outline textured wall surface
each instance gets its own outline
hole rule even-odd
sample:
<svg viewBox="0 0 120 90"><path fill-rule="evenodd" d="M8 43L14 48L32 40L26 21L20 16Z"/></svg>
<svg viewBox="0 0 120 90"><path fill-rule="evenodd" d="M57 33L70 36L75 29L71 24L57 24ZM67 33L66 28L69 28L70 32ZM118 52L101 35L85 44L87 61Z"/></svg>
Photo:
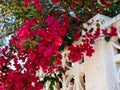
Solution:
<svg viewBox="0 0 120 90"><path fill-rule="evenodd" d="M85 80L86 80L85 84L86 86L86 90L120 90L118 89L117 88L117 84L115 76L115 72L114 67L113 58L109 43L107 43L102 39L100 40L98 40L97 43L96 42L94 49L95 47L95 52L93 56L90 58L86 57L85 60L86 60L85 63Z"/></svg>

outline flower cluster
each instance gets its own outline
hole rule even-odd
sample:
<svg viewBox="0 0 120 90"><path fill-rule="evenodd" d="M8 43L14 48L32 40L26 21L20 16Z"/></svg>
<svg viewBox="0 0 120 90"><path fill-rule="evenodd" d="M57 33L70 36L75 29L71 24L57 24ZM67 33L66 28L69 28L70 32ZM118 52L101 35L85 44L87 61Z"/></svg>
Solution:
<svg viewBox="0 0 120 90"><path fill-rule="evenodd" d="M33 3L35 7L39 10L42 10L42 4L38 1L40 0L24 0L24 6L26 9L29 5L29 3Z"/></svg>
<svg viewBox="0 0 120 90"><path fill-rule="evenodd" d="M82 41L81 39L82 43L81 44L74 46L73 45L68 48L69 51L70 49L69 59L73 61L74 62L79 61L77 60L82 60L83 55L86 54L86 56L90 56L88 57L92 56L92 55L94 51L92 44L94 44L95 40L100 36L100 28L97 28L94 34L88 32L84 33L86 34L82 36Z"/></svg>
<svg viewBox="0 0 120 90"><path fill-rule="evenodd" d="M109 31L108 29L102 30L102 31L104 35L109 37L113 36L117 36L117 28L112 26L111 26Z"/></svg>
<svg viewBox="0 0 120 90"><path fill-rule="evenodd" d="M90 56L88 57L92 56L92 55L94 52L93 46L92 46L97 38L99 38L100 34L100 28L97 28L94 34L88 32L84 33L86 34L82 36L82 41L81 39L82 42L83 43L75 46L72 45L67 49L70 50L69 59L73 61L74 62L79 61L77 60L82 60L83 55L86 54L86 56ZM102 33L105 37L106 40L106 37L110 37L109 38L113 36L117 36L117 28L113 26L111 26L109 31L108 29L102 30Z"/></svg>
<svg viewBox="0 0 120 90"><path fill-rule="evenodd" d="M101 4L102 4L108 7L112 4L111 3L109 0L100 0Z"/></svg>
<svg viewBox="0 0 120 90"><path fill-rule="evenodd" d="M44 29L36 25L36 20L26 20L24 24L21 28L18 29L17 34L15 37L14 35L10 41L10 45L12 45L19 49L14 49L7 54L6 53L6 49L7 51L8 47L3 48L2 51L1 51L4 56L5 57L0 57L1 61L0 65L3 70L2 66L4 63L4 61L8 61L5 63L5 67L6 65L9 66L10 64L10 60L12 60L14 61L15 71L10 69L11 68L6 67L4 71L8 72L4 75L2 75L2 83L6 85L10 83L12 83L6 87L4 87L9 89L7 90L15 89L19 88L20 89L26 88L26 90L34 90L31 88L41 88L41 83L39 87L38 82L39 84L38 80L39 80L36 76L36 72L41 66L43 70L43 71L48 73L52 73L57 69L55 68L59 68L60 65L61 67L61 55L59 51L60 46L63 44L63 37L66 36L67 32L68 29L69 31L69 21L67 17L65 16L64 15L62 20L58 20L52 17L53 16L49 16L45 19L46 27ZM21 59L23 63L24 62L25 63L21 65L19 62ZM16 81L17 80L19 80L19 86L17 82L16 84ZM30 85L32 84L33 82L35 86ZM10 81L13 80L15 81L15 82ZM32 79L36 78L35 79L35 80ZM26 82L23 81L25 80ZM24 87L22 86L25 85ZM39 89L34 89L37 90ZM16 54L18 55L15 55ZM23 72L25 73L22 73ZM11 80L8 80L9 79Z"/></svg>
<svg viewBox="0 0 120 90"><path fill-rule="evenodd" d="M107 37L117 36L117 30L114 26L110 27L110 30L106 29L104 30L100 30L100 28L96 28L96 30L91 31L85 30L85 32L84 36L82 32L83 28L80 24L81 20L80 20L78 15L74 12L72 13L76 15L70 15L67 11L69 9L65 9L61 8L64 6L58 8L58 6L65 2L65 5L70 5L71 10L77 9L77 4L79 7L79 3L83 3L83 0L73 0L69 3L67 3L67 0L66 1L62 0L53 0L49 3L50 5L52 1L53 6L50 10L49 8L51 7L45 7L48 3L47 1L41 0L23 0L22 5L24 1L24 7L27 8L32 5L38 12L37 16L30 19L25 20L23 25L19 28L18 29L16 34L12 36L12 38L9 43L9 46L6 46L0 50L1 55L0 56L0 90L39 90L43 88L45 82L40 81L39 77L36 76L36 72L41 68L46 73L52 74L53 73L57 71L61 71L60 72L64 71L62 67L61 66L61 58L62 60L61 50L65 48L64 47L68 46L68 50L70 51L68 58L73 62L76 62L80 60L84 57L84 55L91 57L94 52L94 50L93 46L95 42L100 36L101 35L100 31L102 31L102 36L103 34L106 38ZM72 41L78 41L80 37L81 43L77 45L73 45ZM106 0L100 3L107 5L108 6L111 4L107 3L106 4ZM84 13L80 13L81 17ZM55 12L53 14L53 10L54 8ZM44 3L42 4L43 1Z"/></svg>

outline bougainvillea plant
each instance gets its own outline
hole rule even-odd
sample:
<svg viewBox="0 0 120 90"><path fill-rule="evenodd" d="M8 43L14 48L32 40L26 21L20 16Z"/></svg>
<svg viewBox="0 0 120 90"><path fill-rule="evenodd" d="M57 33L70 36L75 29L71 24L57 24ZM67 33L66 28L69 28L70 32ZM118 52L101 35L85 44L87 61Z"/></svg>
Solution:
<svg viewBox="0 0 120 90"><path fill-rule="evenodd" d="M2 13L2 16L6 16L4 12L8 12L10 11L15 17L15 23L17 23L18 27L16 28L15 26L15 31L12 35L8 46L6 46L0 50L1 55L0 56L0 90L39 90L43 88L47 80L51 81L52 83L50 89L53 90L53 86L55 82L59 82L59 78L61 73L64 73L64 70L61 65L62 60L61 62L62 57L61 52L66 46L70 52L68 56L69 60L73 62L78 62L76 61L82 60L83 55L89 56L90 58L94 52L93 45L98 38L99 38L101 33L102 33L107 41L112 37L117 35L117 31L116 27L111 26L109 30L105 29L106 30L101 30L98 24L95 30L88 31L85 27L84 29L83 23L98 13L101 13L109 16L113 16L119 13L120 12L117 8L119 7L120 3L120 1L114 0L58 0L6 0L8 1L0 0L1 4L4 8L8 8ZM43 80L40 80L40 78L36 76L36 72L40 69L40 66L46 75ZM79 40L80 37L82 42L78 45L72 45L73 42ZM48 73L50 75L54 73L55 76L55 77L50 76L52 77L47 76ZM82 34L83 30L86 33ZM54 72L59 72L59 74L57 74ZM10 67L15 67L13 68Z"/></svg>

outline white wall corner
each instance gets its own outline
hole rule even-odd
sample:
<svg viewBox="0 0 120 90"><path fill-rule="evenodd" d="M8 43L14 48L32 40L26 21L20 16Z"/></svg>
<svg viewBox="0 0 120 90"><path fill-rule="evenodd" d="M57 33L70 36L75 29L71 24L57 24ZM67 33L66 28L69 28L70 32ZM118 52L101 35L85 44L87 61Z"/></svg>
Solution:
<svg viewBox="0 0 120 90"><path fill-rule="evenodd" d="M87 90L119 90L117 86L117 84L114 71L115 71L114 68L113 61L112 63L113 59L108 43L107 43L102 39L100 39L100 41L99 39L95 45L94 50L95 48L95 52L92 57L88 58L90 57L85 57L85 61L84 63L86 68L85 71L85 77L86 83L85 81L86 89Z"/></svg>

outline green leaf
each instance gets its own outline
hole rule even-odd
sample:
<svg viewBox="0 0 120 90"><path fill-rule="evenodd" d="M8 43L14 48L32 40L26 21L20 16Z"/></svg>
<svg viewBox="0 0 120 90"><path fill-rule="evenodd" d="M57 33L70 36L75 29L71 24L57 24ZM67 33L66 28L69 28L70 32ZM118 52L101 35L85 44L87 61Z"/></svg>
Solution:
<svg viewBox="0 0 120 90"><path fill-rule="evenodd" d="M51 59L51 63L54 63L55 62L55 58L53 56Z"/></svg>
<svg viewBox="0 0 120 90"><path fill-rule="evenodd" d="M24 44L24 48L27 50L31 49L30 48L30 44L29 41L26 41Z"/></svg>
<svg viewBox="0 0 120 90"><path fill-rule="evenodd" d="M67 43L67 45L71 45L74 40L74 39L72 35L67 35L69 36L65 36L64 39Z"/></svg>
<svg viewBox="0 0 120 90"><path fill-rule="evenodd" d="M64 50L65 46L65 45L62 44L59 49L59 51L60 51Z"/></svg>
<svg viewBox="0 0 120 90"><path fill-rule="evenodd" d="M105 38L104 38L106 42L109 42L110 41L110 37L109 36L105 36Z"/></svg>
<svg viewBox="0 0 120 90"><path fill-rule="evenodd" d="M98 22L96 25L97 28L100 28L100 24Z"/></svg>
<svg viewBox="0 0 120 90"><path fill-rule="evenodd" d="M58 76L59 77L61 78L62 77L62 73L59 73Z"/></svg>
<svg viewBox="0 0 120 90"><path fill-rule="evenodd" d="M80 16L82 17L86 15L85 14L84 12L80 12Z"/></svg>
<svg viewBox="0 0 120 90"><path fill-rule="evenodd" d="M30 49L30 46L28 45L24 45L25 49L28 50Z"/></svg>
<svg viewBox="0 0 120 90"><path fill-rule="evenodd" d="M54 90L53 86L54 85L50 84L50 90Z"/></svg>
<svg viewBox="0 0 120 90"><path fill-rule="evenodd" d="M71 24L71 29L74 30L78 28L79 27L75 24Z"/></svg>
<svg viewBox="0 0 120 90"><path fill-rule="evenodd" d="M114 2L117 0L108 0L113 3Z"/></svg>
<svg viewBox="0 0 120 90"><path fill-rule="evenodd" d="M54 72L54 77L55 75L54 80L57 82L59 82L59 80L56 74Z"/></svg>
<svg viewBox="0 0 120 90"><path fill-rule="evenodd" d="M94 28L91 28L89 31L89 33L93 32Z"/></svg>

